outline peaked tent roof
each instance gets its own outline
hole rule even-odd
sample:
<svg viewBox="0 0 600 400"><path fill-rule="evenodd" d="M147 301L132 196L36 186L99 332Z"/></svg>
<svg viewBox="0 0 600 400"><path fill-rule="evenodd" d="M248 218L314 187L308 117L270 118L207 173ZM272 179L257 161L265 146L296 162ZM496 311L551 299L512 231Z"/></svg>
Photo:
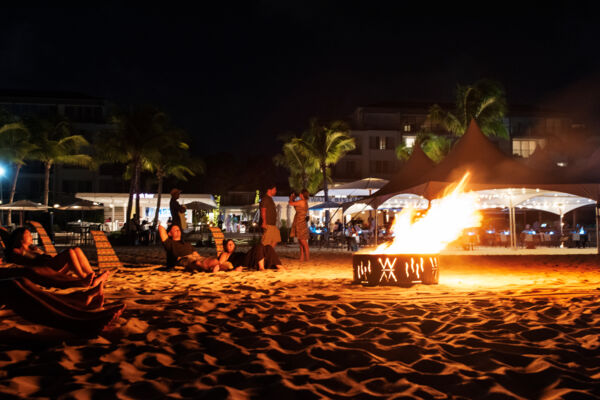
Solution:
<svg viewBox="0 0 600 400"><path fill-rule="evenodd" d="M447 156L437 166L427 173L420 176L411 183L407 182L404 187L396 186L395 191L390 196L405 193L412 193L431 199L438 197L451 183L459 181L466 172L471 172L471 178L466 190L476 190L512 188L532 188L574 194L596 200L600 200L600 179L588 178L581 175L577 177L569 177L545 171L535 171L502 153L481 131L473 119L465 134L461 137ZM383 194L381 189L376 195Z"/></svg>
<svg viewBox="0 0 600 400"><path fill-rule="evenodd" d="M390 198L393 197L405 188L423 182L421 178L435 168L435 164L424 152L419 144L415 144L411 155L409 159L385 186L372 195L356 202L367 204L376 208ZM349 208L352 203L347 203Z"/></svg>

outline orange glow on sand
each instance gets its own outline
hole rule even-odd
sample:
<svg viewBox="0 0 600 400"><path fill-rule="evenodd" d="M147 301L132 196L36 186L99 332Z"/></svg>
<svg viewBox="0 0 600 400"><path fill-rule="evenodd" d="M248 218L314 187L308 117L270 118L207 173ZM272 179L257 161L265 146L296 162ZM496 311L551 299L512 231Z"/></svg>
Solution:
<svg viewBox="0 0 600 400"><path fill-rule="evenodd" d="M478 209L478 196L472 192L465 192L464 189L469 179L469 173L466 173L459 183L448 188L442 198L431 202L431 206L424 215L419 216L416 209L408 207L397 213L391 228L394 237L393 241L385 243L377 247L372 254L433 254L438 253L451 243L460 237L464 229L481 226L482 216Z"/></svg>

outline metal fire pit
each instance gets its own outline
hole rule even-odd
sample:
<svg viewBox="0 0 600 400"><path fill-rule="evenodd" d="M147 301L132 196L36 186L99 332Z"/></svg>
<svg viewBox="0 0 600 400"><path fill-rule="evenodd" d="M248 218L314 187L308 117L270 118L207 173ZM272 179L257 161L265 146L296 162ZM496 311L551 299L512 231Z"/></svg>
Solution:
<svg viewBox="0 0 600 400"><path fill-rule="evenodd" d="M397 254L393 255L379 254L353 254L353 262L354 282L370 286L386 285L387 286L408 286L416 283L431 284L437 284L439 279L439 275L438 254Z"/></svg>

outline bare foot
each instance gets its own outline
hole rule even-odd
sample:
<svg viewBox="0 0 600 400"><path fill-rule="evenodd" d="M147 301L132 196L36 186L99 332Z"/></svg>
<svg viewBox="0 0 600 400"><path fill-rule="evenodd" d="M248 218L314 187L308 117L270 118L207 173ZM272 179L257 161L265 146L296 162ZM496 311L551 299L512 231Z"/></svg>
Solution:
<svg viewBox="0 0 600 400"><path fill-rule="evenodd" d="M282 266L284 265L277 265L275 266L278 271L283 271L287 270Z"/></svg>
<svg viewBox="0 0 600 400"><path fill-rule="evenodd" d="M114 313L106 323L101 330L105 330L109 328L117 322L124 310L125 310L126 306L125 304L120 304L112 310L110 311L114 312Z"/></svg>
<svg viewBox="0 0 600 400"><path fill-rule="evenodd" d="M258 270L259 268L259 271L264 271L265 270L264 266L259 266Z"/></svg>
<svg viewBox="0 0 600 400"><path fill-rule="evenodd" d="M101 284L106 281L111 274L110 271L106 271L101 274L97 276L92 280L91 287L95 287Z"/></svg>
<svg viewBox="0 0 600 400"><path fill-rule="evenodd" d="M239 266L235 268L234 269L235 272L239 272L243 271L243 267L241 266Z"/></svg>
<svg viewBox="0 0 600 400"><path fill-rule="evenodd" d="M100 294L93 297L89 298L87 305L88 307L93 309L102 308L104 304L104 295Z"/></svg>
<svg viewBox="0 0 600 400"><path fill-rule="evenodd" d="M220 271L220 267L219 265L215 265L212 269L211 273L212 272L218 272Z"/></svg>

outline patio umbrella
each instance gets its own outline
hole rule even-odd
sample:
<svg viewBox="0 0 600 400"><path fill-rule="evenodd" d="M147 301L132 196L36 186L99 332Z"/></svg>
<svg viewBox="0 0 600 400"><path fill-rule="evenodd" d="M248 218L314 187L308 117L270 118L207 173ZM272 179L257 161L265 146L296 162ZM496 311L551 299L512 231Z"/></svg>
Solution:
<svg viewBox="0 0 600 400"><path fill-rule="evenodd" d="M0 209L4 210L23 211L43 211L48 209L49 207L44 205L27 200L21 200L10 203L0 205Z"/></svg>
<svg viewBox="0 0 600 400"><path fill-rule="evenodd" d="M103 210L104 206L96 202L94 202L87 200L79 199L71 204L63 206L57 207L57 209L62 210L79 210L83 211L94 210Z"/></svg>
<svg viewBox="0 0 600 400"><path fill-rule="evenodd" d="M315 210L334 209L340 208L343 206L340 204L335 202L330 201L326 202L320 203L309 208L309 210Z"/></svg>
<svg viewBox="0 0 600 400"><path fill-rule="evenodd" d="M0 205L0 210L7 210L20 211L20 218L19 218L21 227L23 224L23 211L46 211L49 207L44 205L27 200L20 200L10 203Z"/></svg>
<svg viewBox="0 0 600 400"><path fill-rule="evenodd" d="M77 199L76 201L68 205L57 207L56 209L63 211L81 211L81 220L85 219L84 218L84 211L104 210L104 206L98 203L89 200L81 199Z"/></svg>
<svg viewBox="0 0 600 400"><path fill-rule="evenodd" d="M328 190L328 194L332 196L369 196L381 188L389 182L387 180L378 178L365 178L360 180L332 187ZM323 196L325 192L321 191L316 194L316 196Z"/></svg>
<svg viewBox="0 0 600 400"><path fill-rule="evenodd" d="M202 210L209 211L210 211L216 208L216 207L206 203L198 201L194 201L183 205L186 209L198 211Z"/></svg>

